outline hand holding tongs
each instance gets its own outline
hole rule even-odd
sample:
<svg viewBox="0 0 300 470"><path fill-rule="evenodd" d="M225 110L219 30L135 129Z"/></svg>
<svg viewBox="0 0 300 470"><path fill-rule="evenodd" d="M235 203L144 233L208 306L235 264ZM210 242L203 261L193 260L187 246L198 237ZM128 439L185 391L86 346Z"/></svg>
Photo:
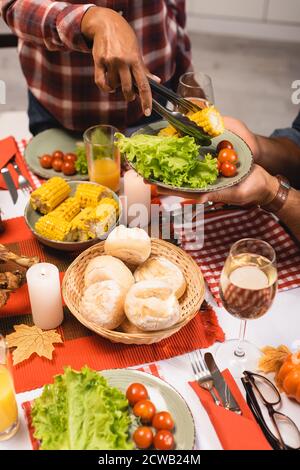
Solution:
<svg viewBox="0 0 300 470"><path fill-rule="evenodd" d="M154 110L165 119L177 130L182 134L192 136L203 145L209 146L211 143L211 137L203 131L204 130L179 111L171 111L167 109L154 99L152 99ZM195 113L201 110L196 104L179 96L173 91L160 84L148 77L149 83L153 91L168 99L169 101L178 106L186 113L191 112Z"/></svg>

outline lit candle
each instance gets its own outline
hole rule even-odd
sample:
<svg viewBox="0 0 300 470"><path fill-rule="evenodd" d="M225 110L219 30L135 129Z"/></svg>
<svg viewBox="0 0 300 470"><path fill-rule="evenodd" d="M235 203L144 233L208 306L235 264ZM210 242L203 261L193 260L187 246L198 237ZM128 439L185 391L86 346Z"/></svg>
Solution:
<svg viewBox="0 0 300 470"><path fill-rule="evenodd" d="M124 178L124 195L127 201L127 222L131 227L135 226L144 227L148 226L150 220L151 204L151 186L144 183L143 178L137 174L134 170L130 170L125 173Z"/></svg>
<svg viewBox="0 0 300 470"><path fill-rule="evenodd" d="M45 330L54 329L62 323L63 319L63 313L61 293L59 274L59 270L55 265L48 263L38 263L29 268L26 275L33 319L34 324L38 327Z"/></svg>

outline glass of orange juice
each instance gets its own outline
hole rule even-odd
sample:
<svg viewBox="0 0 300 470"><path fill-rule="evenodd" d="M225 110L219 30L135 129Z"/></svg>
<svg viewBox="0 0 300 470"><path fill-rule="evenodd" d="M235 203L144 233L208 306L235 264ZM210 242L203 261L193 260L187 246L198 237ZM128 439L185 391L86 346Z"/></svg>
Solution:
<svg viewBox="0 0 300 470"><path fill-rule="evenodd" d="M0 335L0 441L8 439L14 435L18 429L19 424L18 417L18 412L13 381L9 359L8 350L4 337Z"/></svg>
<svg viewBox="0 0 300 470"><path fill-rule="evenodd" d="M108 187L115 192L119 191L120 187L120 153L115 144L114 137L117 129L109 125L97 125L86 130L83 137L86 149L88 168L88 172L90 181L95 182Z"/></svg>

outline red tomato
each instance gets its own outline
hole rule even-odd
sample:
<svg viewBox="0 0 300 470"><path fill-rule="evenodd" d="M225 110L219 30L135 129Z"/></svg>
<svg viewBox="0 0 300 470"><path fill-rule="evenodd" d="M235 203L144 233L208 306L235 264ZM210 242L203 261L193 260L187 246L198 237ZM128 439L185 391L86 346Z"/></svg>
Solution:
<svg viewBox="0 0 300 470"><path fill-rule="evenodd" d="M216 149L219 154L220 150L228 148L226 149L232 149L234 148L231 142L227 141L228 140L223 140L222 142L221 140L217 146L217 149Z"/></svg>
<svg viewBox="0 0 300 470"><path fill-rule="evenodd" d="M54 159L55 158L58 158L63 159L64 155L65 154L61 151L59 150L55 150L57 151L54 151L52 155Z"/></svg>
<svg viewBox="0 0 300 470"><path fill-rule="evenodd" d="M52 163L52 167L55 171L60 172L62 171L63 160L59 158L53 158Z"/></svg>
<svg viewBox="0 0 300 470"><path fill-rule="evenodd" d="M52 168L52 156L47 154L46 154L40 158L40 165L44 168L48 169Z"/></svg>
<svg viewBox="0 0 300 470"><path fill-rule="evenodd" d="M64 162L74 162L78 159L77 158L76 154L72 153L66 153L63 158Z"/></svg>
<svg viewBox="0 0 300 470"><path fill-rule="evenodd" d="M232 163L236 163L238 160L238 158L236 152L232 149L223 149L219 152L218 156L218 160L222 163L228 162Z"/></svg>
<svg viewBox="0 0 300 470"><path fill-rule="evenodd" d="M163 412L156 413L153 418L152 422L152 426L157 430L167 430L171 431L174 427L174 422L172 417L170 413L166 411L161 411Z"/></svg>
<svg viewBox="0 0 300 470"><path fill-rule="evenodd" d="M135 416L140 417L142 423L151 423L154 415L156 411L156 409L153 403L149 400L141 400L135 404L133 408L133 412Z"/></svg>
<svg viewBox="0 0 300 470"><path fill-rule="evenodd" d="M62 170L64 174L65 175L69 175L67 176L74 175L76 173L76 169L74 163L75 162L71 162L67 161L68 162L64 162L62 166Z"/></svg>
<svg viewBox="0 0 300 470"><path fill-rule="evenodd" d="M174 443L174 438L173 434L169 431L165 430L161 430L159 431L158 431L154 438L154 441L153 441L155 449L160 450L169 450L174 449L175 441Z"/></svg>
<svg viewBox="0 0 300 470"><path fill-rule="evenodd" d="M229 162L223 162L221 166L221 174L226 177L232 177L236 175L237 170L235 165Z"/></svg>
<svg viewBox="0 0 300 470"><path fill-rule="evenodd" d="M217 166L218 172L220 172L221 166L222 165L220 161L218 159L217 161Z"/></svg>
<svg viewBox="0 0 300 470"><path fill-rule="evenodd" d="M148 394L147 390L145 386L139 383L132 383L127 389L126 393L126 397L128 401L131 406L135 405L138 402L142 400L146 400L148 398Z"/></svg>
<svg viewBox="0 0 300 470"><path fill-rule="evenodd" d="M133 439L136 445L139 449L145 449L149 448L152 444L153 440L153 433L150 427L145 426L141 426L136 429L133 435Z"/></svg>

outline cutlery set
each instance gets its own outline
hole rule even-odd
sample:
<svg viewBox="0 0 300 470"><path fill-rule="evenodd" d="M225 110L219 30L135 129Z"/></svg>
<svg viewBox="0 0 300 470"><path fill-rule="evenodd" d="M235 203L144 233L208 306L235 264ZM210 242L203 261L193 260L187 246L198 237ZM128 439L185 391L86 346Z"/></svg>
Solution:
<svg viewBox="0 0 300 470"><path fill-rule="evenodd" d="M18 187L27 198L32 190L32 188L29 182L23 175L15 159L14 155L11 160L7 164L11 163L18 176ZM12 177L10 171L7 166L6 166L1 169L1 173L6 184L8 190L11 196L13 203L16 204L18 197L18 192Z"/></svg>
<svg viewBox="0 0 300 470"><path fill-rule="evenodd" d="M242 414L241 410L217 366L211 353L205 353L204 358L200 350L189 353L191 364L197 383L204 389L209 391L216 405L223 407L238 414Z"/></svg>

